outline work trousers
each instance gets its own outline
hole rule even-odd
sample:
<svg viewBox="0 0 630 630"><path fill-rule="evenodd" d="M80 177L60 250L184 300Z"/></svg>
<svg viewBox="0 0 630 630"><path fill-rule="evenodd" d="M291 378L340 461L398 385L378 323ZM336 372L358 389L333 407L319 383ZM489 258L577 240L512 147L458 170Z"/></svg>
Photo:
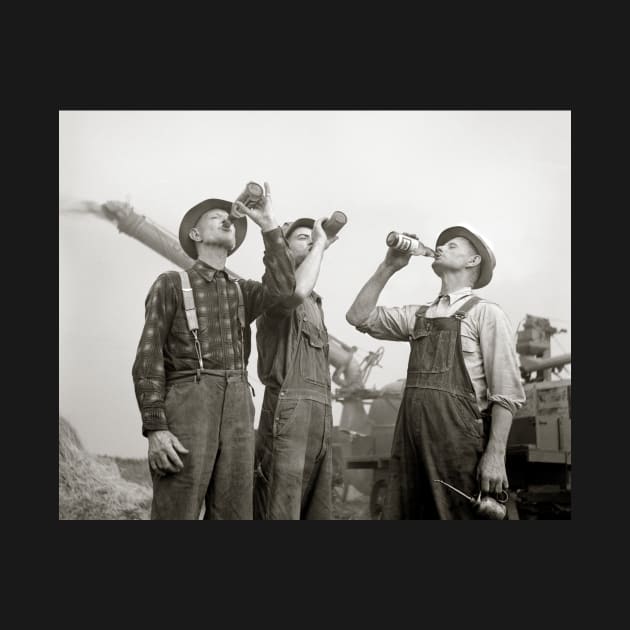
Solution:
<svg viewBox="0 0 630 630"><path fill-rule="evenodd" d="M279 520L332 520L332 412L330 403L296 395L286 399L268 389L265 393L260 423L258 428L255 487L255 518Z"/></svg>
<svg viewBox="0 0 630 630"><path fill-rule="evenodd" d="M254 407L246 374L235 370L203 370L198 378L189 376L167 380L165 411L169 429L190 453L178 455L185 466L181 472L161 476L152 472L153 485L152 520L198 520L205 505L204 520L232 520L253 519L253 476L255 437L253 425L254 419Z"/></svg>

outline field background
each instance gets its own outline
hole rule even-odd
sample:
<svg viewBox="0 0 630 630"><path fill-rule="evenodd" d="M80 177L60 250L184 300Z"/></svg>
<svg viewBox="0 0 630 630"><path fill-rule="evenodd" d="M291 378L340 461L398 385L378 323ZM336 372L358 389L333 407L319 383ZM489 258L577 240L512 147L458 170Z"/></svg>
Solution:
<svg viewBox="0 0 630 630"><path fill-rule="evenodd" d="M152 485L146 458L126 458L91 454L86 451L76 430L63 418L59 416L59 520L149 520L152 495ZM369 520L368 498L351 487L343 502L341 488L336 486L333 492L335 520Z"/></svg>

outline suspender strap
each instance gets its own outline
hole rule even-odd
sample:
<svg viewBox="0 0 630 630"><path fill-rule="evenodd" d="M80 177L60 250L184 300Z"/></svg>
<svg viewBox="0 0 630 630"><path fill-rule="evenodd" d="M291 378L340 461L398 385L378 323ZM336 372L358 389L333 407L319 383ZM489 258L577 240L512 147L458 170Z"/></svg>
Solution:
<svg viewBox="0 0 630 630"><path fill-rule="evenodd" d="M481 297L474 295L469 299L452 315L459 319L463 319L466 315L475 305L481 301ZM428 305L423 305L418 308L416 313L416 317L424 316L427 311L429 307Z"/></svg>
<svg viewBox="0 0 630 630"><path fill-rule="evenodd" d="M477 303L481 301L481 299L479 296L473 295L470 299L463 304L453 316L459 319L464 319L466 315Z"/></svg>
<svg viewBox="0 0 630 630"><path fill-rule="evenodd" d="M182 287L183 300L186 317L189 329L194 337L194 343L200 367L202 370L204 368L201 347L198 339L197 332L199 327L193 293L190 283L189 277L187 271L179 271Z"/></svg>
<svg viewBox="0 0 630 630"><path fill-rule="evenodd" d="M184 306L188 326L191 331L199 329L193 293L190 283L189 277L187 271L179 271L181 280Z"/></svg>

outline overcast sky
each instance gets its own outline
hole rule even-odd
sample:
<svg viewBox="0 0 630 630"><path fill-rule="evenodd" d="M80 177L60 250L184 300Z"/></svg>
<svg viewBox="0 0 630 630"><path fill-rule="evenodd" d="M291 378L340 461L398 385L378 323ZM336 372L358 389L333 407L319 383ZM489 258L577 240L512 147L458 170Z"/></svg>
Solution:
<svg viewBox="0 0 630 630"><path fill-rule="evenodd" d="M374 369L367 384L380 387L405 375L409 344L378 341L356 331L345 322L345 310L386 253L385 236L392 230L416 232L431 247L442 229L462 222L477 228L492 245L498 261L492 283L477 293L502 305L515 330L526 314L551 318L551 325L569 329L552 340L552 355L571 351L570 292L570 148L571 116L569 111L349 111L144 111L61 111L59 117L59 184L60 210L77 201L126 200L139 212L175 234L183 213L207 197L234 199L249 180L270 182L278 222L305 216L320 217L342 209L348 216L348 224L340 233L340 240L327 251L316 289L323 297L328 332L350 345L359 346L358 360L368 351L384 347L383 367ZM59 213L60 413L74 425L89 452L132 457L145 457L147 447L134 394L131 369L144 320L144 298L157 275L176 266L116 229L115 225L89 215ZM429 301L436 296L441 285L427 258L419 257L390 281L378 303L390 306ZM259 280L262 275L262 239L258 227L250 223L246 240L227 265L241 276ZM249 364L258 415L264 391L256 375L255 346ZM335 404L335 423L339 420L340 406Z"/></svg>

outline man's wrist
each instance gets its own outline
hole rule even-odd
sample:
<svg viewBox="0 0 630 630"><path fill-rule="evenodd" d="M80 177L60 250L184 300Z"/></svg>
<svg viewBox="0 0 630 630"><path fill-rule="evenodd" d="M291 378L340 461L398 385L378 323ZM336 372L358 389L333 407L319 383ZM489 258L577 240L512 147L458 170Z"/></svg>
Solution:
<svg viewBox="0 0 630 630"><path fill-rule="evenodd" d="M311 251L315 250L316 252L321 253L322 253L322 255L326 248L326 242L323 240L318 240L312 243Z"/></svg>
<svg viewBox="0 0 630 630"><path fill-rule="evenodd" d="M392 265L387 262L388 261L384 261L380 263L380 264L377 270L378 274L388 277L390 277L396 273L400 268Z"/></svg>
<svg viewBox="0 0 630 630"><path fill-rule="evenodd" d="M506 451L506 445L502 443L491 440L489 440L485 451L487 454L500 457L505 457Z"/></svg>
<svg viewBox="0 0 630 630"><path fill-rule="evenodd" d="M259 226L262 232L267 232L279 227L279 225L277 221L273 218L271 219L267 219L260 222Z"/></svg>
<svg viewBox="0 0 630 630"><path fill-rule="evenodd" d="M148 437L148 433L157 430L168 430L168 424L166 418L165 412L163 407L146 408L142 412L142 432L144 437Z"/></svg>

